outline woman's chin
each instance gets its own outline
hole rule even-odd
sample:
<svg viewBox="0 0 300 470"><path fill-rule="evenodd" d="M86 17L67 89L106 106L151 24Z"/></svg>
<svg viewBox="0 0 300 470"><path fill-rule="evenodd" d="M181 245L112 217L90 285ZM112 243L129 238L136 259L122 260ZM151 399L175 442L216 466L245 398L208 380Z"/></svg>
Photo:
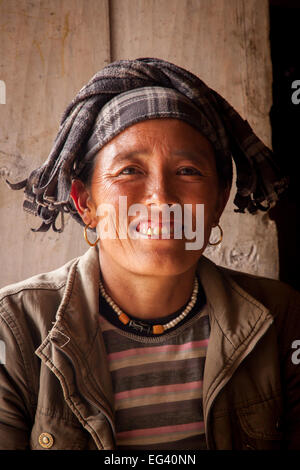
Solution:
<svg viewBox="0 0 300 470"><path fill-rule="evenodd" d="M112 262L127 270L142 275L156 276L176 275L188 271L191 267L197 263L203 251L203 248L198 250L186 250L186 244L187 240L177 239L154 240L148 239L130 241L132 242L127 246L128 240L124 242L120 240L116 243L111 244L104 239L100 245L100 252L102 252L102 257L108 258Z"/></svg>
<svg viewBox="0 0 300 470"><path fill-rule="evenodd" d="M176 247L169 242L169 243L148 247L142 250L131 259L126 260L131 266L132 270L141 274L148 275L156 275L160 276L171 275L176 275L186 271L197 262L201 255L201 252L197 251L188 251L178 244Z"/></svg>

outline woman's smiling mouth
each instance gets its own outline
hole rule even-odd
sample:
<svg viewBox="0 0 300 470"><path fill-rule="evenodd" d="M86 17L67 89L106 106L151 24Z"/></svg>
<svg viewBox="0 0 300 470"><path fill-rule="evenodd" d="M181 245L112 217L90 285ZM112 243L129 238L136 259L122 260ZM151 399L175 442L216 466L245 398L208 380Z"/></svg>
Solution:
<svg viewBox="0 0 300 470"><path fill-rule="evenodd" d="M148 219L150 220L143 220L139 221L135 229L141 238L167 239L175 238L174 237L175 228L179 229L181 227L182 229L181 221L179 227L179 222L170 221L165 223L155 220Z"/></svg>

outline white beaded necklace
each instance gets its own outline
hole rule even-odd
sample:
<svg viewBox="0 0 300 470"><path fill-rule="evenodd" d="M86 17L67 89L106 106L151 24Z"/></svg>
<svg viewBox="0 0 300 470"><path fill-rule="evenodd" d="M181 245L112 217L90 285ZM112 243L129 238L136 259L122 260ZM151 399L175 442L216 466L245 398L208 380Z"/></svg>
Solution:
<svg viewBox="0 0 300 470"><path fill-rule="evenodd" d="M161 334L165 331L176 326L179 322L185 318L187 314L191 311L195 304L196 303L199 286L197 277L196 275L194 282L194 286L192 294L189 302L185 309L179 314L179 316L173 319L164 325L158 324L152 326L152 334ZM136 327L136 322L130 319L127 314L123 312L113 300L106 292L103 285L102 281L100 279L99 285L101 294L106 301L112 308L117 314L120 321L125 325L129 324L129 326L135 325Z"/></svg>

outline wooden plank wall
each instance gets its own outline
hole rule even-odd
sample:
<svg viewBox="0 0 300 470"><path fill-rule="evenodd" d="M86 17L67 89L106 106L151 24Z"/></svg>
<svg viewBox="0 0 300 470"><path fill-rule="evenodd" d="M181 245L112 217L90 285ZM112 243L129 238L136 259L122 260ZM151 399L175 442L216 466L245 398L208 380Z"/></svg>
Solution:
<svg viewBox="0 0 300 470"><path fill-rule="evenodd" d="M14 181L21 179L46 159L57 132L60 119L65 108L77 92L95 72L110 61L109 20L107 0L32 0L3 0L0 5L0 42L1 46L0 75L6 84L6 104L0 107L0 173ZM22 211L23 191L12 191L1 181L0 189L1 259L0 286L19 280L37 273L51 270L85 251L87 245L83 240L81 227L69 218L64 233L60 235L53 232L41 233L34 233L29 229L40 226L40 220Z"/></svg>
<svg viewBox="0 0 300 470"><path fill-rule="evenodd" d="M189 69L222 94L250 123L262 139L270 146L270 128L268 115L272 100L271 92L272 76L268 35L269 31L268 0L39 0L1 0L0 5L0 79L6 83L6 104L0 104L0 208L1 254L0 286L58 267L68 260L83 253L87 246L83 240L81 227L70 219L63 234L30 232L30 228L38 226L40 221L22 211L22 191L10 191L2 179L18 180L44 161L50 150L64 109L76 93L94 73L112 60L141 57L160 57ZM221 220L224 231L224 243L205 252L210 258L232 268L276 278L278 274L277 238L274 223L264 214L253 216L233 213L232 196Z"/></svg>

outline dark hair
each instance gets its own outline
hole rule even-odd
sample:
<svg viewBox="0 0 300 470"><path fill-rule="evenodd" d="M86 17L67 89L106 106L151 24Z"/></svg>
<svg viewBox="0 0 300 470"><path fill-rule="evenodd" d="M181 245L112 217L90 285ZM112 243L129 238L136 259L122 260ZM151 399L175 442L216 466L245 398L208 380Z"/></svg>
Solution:
<svg viewBox="0 0 300 470"><path fill-rule="evenodd" d="M84 166L82 170L78 175L74 176L75 177L82 181L83 182L85 186L89 188L91 186L92 178L94 171L96 163L97 157L97 153L92 160L88 161L86 165Z"/></svg>

